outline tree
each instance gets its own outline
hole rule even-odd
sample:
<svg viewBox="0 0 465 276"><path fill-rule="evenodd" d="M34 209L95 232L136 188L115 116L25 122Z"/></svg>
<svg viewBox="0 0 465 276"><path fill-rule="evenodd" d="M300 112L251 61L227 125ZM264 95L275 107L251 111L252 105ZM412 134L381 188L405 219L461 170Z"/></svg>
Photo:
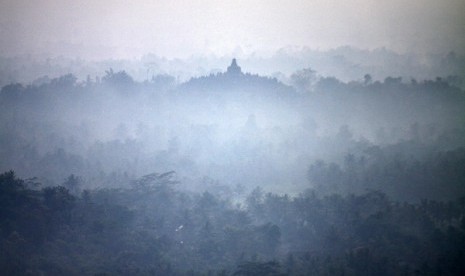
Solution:
<svg viewBox="0 0 465 276"><path fill-rule="evenodd" d="M79 195L80 193L81 187L81 182L82 182L81 178L76 176L73 174L71 174L65 181L63 184L64 187L68 189L70 193L74 195Z"/></svg>
<svg viewBox="0 0 465 276"><path fill-rule="evenodd" d="M18 83L13 83L15 84L11 84L4 86L1 90L0 95L2 100L4 99L8 101L13 101L18 100L21 96L25 89L22 84Z"/></svg>
<svg viewBox="0 0 465 276"><path fill-rule="evenodd" d="M370 85L372 82L372 76L369 74L365 74L364 77L364 85Z"/></svg>
<svg viewBox="0 0 465 276"><path fill-rule="evenodd" d="M132 77L123 70L115 73L110 67L110 70L106 71L106 75L102 78L102 82L105 84L114 88L121 89L125 89L130 88L135 85L135 83Z"/></svg>
<svg viewBox="0 0 465 276"><path fill-rule="evenodd" d="M51 83L50 83L52 87L63 88L68 88L72 87L76 85L77 77L72 74L67 74L51 80Z"/></svg>
<svg viewBox="0 0 465 276"><path fill-rule="evenodd" d="M57 225L69 222L71 209L74 207L75 198L69 193L68 189L62 186L55 187L47 187L42 190L45 205L51 213L51 218L52 226L56 224Z"/></svg>
<svg viewBox="0 0 465 276"><path fill-rule="evenodd" d="M303 94L313 90L314 86L317 81L317 76L315 71L309 68L307 68L298 71L292 74L290 78L291 78L291 84L296 88L298 92Z"/></svg>

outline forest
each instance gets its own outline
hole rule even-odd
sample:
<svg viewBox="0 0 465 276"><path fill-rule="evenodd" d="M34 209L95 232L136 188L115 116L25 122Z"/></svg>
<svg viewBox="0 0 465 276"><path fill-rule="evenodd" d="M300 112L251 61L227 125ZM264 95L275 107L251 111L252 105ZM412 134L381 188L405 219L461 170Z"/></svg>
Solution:
<svg viewBox="0 0 465 276"><path fill-rule="evenodd" d="M322 74L309 67L295 71L284 79L252 73L234 60L227 69L183 80L169 74L156 74L141 82L123 70L108 69L102 75L81 79L70 73L53 78L44 76L30 82L5 84L0 91L0 270L3 275L463 275L465 270L465 92L459 75L439 76L433 79L408 79L389 76L380 81L367 73L350 82Z"/></svg>

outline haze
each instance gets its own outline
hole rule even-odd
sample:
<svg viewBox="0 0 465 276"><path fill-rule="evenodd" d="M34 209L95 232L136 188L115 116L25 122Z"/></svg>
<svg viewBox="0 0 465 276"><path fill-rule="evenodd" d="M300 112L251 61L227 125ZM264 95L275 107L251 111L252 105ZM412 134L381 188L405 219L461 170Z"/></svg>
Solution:
<svg viewBox="0 0 465 276"><path fill-rule="evenodd" d="M380 1L274 1L6 1L0 3L0 275L161 275L165 276L376 275L465 275L465 22L463 14L465 1Z"/></svg>
<svg viewBox="0 0 465 276"><path fill-rule="evenodd" d="M395 1L354 0L350 1L278 1L274 0L244 1L178 1L108 1L67 1L38 0L34 1L17 1L5 0L0 5L0 49L4 57L27 54L39 54L49 56L65 56L92 59L115 58L134 58L149 53L171 58L182 58L194 55L268 54L287 46L301 46L323 50L345 45L363 49L371 49L383 47L399 52L442 52L454 51L462 54L465 44L465 22L463 14L465 10L465 0L433 1L429 0Z"/></svg>

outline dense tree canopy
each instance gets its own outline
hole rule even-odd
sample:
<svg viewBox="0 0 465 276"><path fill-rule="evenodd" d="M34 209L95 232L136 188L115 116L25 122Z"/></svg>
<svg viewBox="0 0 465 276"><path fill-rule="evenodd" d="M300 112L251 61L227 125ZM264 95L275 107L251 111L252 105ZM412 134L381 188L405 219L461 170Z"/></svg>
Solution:
<svg viewBox="0 0 465 276"><path fill-rule="evenodd" d="M294 73L289 87L276 79L245 73L233 66L230 72L195 78L179 86L174 77L163 75L138 83L127 72L110 70L100 79L81 81L71 74L52 79L44 78L30 84L11 84L3 87L0 93L0 175L0 271L4 275L463 275L465 268L465 184L464 119L465 93L449 78L405 82L401 77L391 77L379 82L368 74L356 81L345 82L333 77L320 77L310 67Z"/></svg>
<svg viewBox="0 0 465 276"><path fill-rule="evenodd" d="M451 202L425 201L415 204L392 201L383 193L374 191L358 195L331 195L322 197L311 191L292 197L268 193L255 200L248 200L245 206L233 206L230 201L209 193L195 194L178 191L173 185L172 174L153 174L137 180L132 188L120 189L84 190L80 196L73 196L63 186L31 189L11 172L0 174L0 188L2 192L1 239L4 248L0 261L2 271L13 275L40 274L95 275L104 273L114 275L182 275L191 273L201 275L213 273L219 275L316 275L328 274L371 275L413 275L441 271L441 274L460 275L465 269L463 260L465 244L464 198ZM257 192L253 192L250 197L257 197Z"/></svg>

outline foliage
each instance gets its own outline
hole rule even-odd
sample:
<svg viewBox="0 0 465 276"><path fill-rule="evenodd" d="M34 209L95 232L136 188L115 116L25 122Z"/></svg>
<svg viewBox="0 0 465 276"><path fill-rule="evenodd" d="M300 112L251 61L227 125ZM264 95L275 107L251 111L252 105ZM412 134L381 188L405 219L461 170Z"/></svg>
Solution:
<svg viewBox="0 0 465 276"><path fill-rule="evenodd" d="M465 225L464 221L465 205L463 199L449 202L423 201L418 204L393 202L382 192L370 192L359 195L335 195L320 197L310 191L295 197L267 194L246 209L241 209L209 193L199 195L165 188L161 185L137 186L125 189L85 190L81 196L73 196L63 187L46 187L39 191L24 187L24 181L15 177L12 171L0 175L1 201L1 242L4 249L0 257L1 270L7 275L44 274L91 275L104 273L114 275L187 275L202 275L215 273L219 275L395 275L437 274L460 275L464 272ZM134 182L139 183L170 176L171 172L166 174L152 174Z"/></svg>
<svg viewBox="0 0 465 276"><path fill-rule="evenodd" d="M363 80L346 83L332 77L319 77L310 68L295 73L291 79L296 87L287 86L274 79L238 72L199 77L176 87L174 78L160 76L144 83L135 82L125 71L115 72L111 68L101 80L80 82L71 74L26 85L14 84L4 86L0 93L0 170L13 168L24 180L11 171L0 174L0 271L2 275L384 275L463 275L465 268L465 196L463 111L465 95L452 78L406 82L398 77L389 77L381 82L366 74ZM275 188L285 192L266 192ZM153 173L154 168L168 173ZM292 195L284 194L294 187Z"/></svg>

